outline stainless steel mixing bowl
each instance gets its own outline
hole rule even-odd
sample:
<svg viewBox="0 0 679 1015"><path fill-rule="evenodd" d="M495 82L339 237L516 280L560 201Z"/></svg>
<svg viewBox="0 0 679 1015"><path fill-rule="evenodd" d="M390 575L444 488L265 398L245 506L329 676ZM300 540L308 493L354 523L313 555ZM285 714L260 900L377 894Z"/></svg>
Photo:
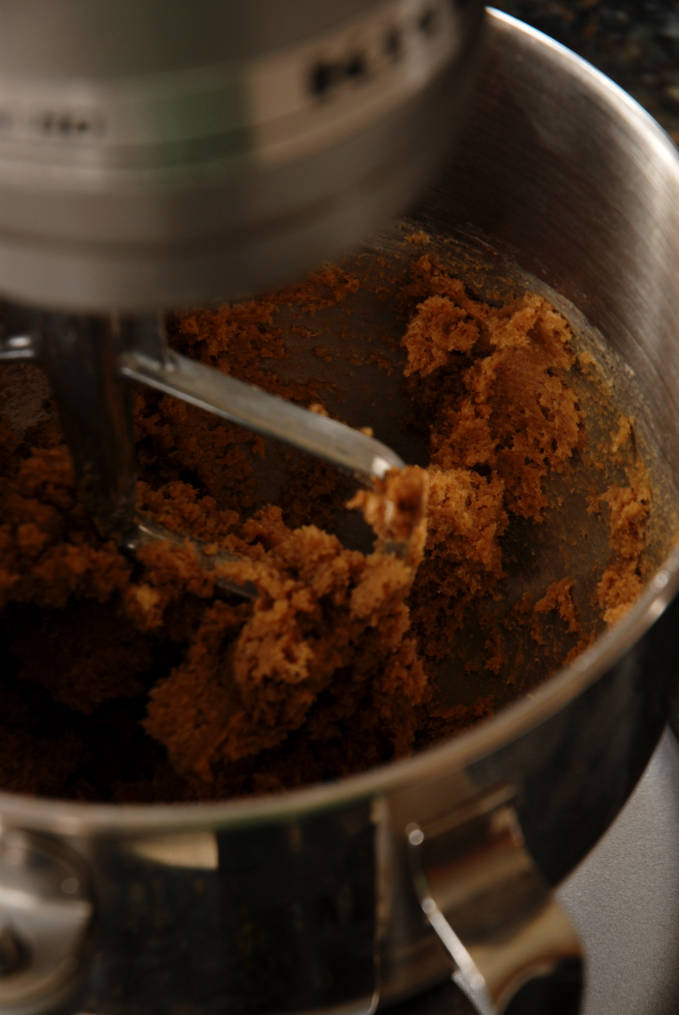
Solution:
<svg viewBox="0 0 679 1015"><path fill-rule="evenodd" d="M634 608L587 651L533 693L467 733L402 762L338 782L262 799L209 805L107 806L0 796L0 1011L28 1013L70 1003L85 1011L127 1015L364 1011L456 974L483 1012L535 999L527 980L534 973L563 973L556 996L564 1005L576 1003L579 956L572 932L553 904L550 889L568 873L606 829L632 790L662 730L677 668L679 547L673 544ZM679 160L673 146L643 111L611 83L553 42L501 15L491 13L485 61L468 126L448 177L424 202L418 219L483 254L501 272L512 260L581 311L627 365L628 382L646 408L648 440L669 475L679 473Z"/></svg>

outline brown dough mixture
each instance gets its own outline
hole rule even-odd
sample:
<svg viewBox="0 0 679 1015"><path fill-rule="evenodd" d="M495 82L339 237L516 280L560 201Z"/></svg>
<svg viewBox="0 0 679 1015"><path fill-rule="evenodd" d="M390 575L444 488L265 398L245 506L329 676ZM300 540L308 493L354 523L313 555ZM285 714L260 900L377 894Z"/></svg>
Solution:
<svg viewBox="0 0 679 1015"><path fill-rule="evenodd" d="M552 490L555 477L565 488L589 451L580 384L584 372L569 325L542 297L527 292L497 307L472 296L426 248L426 236L410 265L402 294L404 373L415 428L429 430L430 464L388 479L395 518L384 517L385 498L364 491L353 498L379 537L371 553L345 547L332 532L334 512L356 489L330 467L278 450L286 467L278 506L257 504L258 464L266 458L262 439L169 398L146 392L137 396L139 504L153 519L169 529L202 540L208 558L228 549L242 557L240 563L203 565L192 543L147 545L135 561L98 535L75 501L70 460L55 421L45 418L22 434L4 422L0 427L0 599L3 651L0 690L0 785L13 790L82 799L143 800L206 799L269 791L336 777L399 757L462 728L529 687L529 658L542 678L628 608L642 586L650 491L643 467L630 452L632 428L623 418L608 446L589 450L613 463L617 483L600 478L583 493L589 515L605 528L609 544L607 559L590 581L589 598L578 601L575 579L567 573L510 597L510 577L528 533L539 532L563 494ZM313 316L355 295L363 283L349 272L331 265L304 283L264 299L183 315L173 323L176 347L216 367L323 412L324 384L287 381L270 368L288 355L277 321L292 306L304 305L309 315L294 326L320 360L328 358ZM419 534L405 560L382 550L403 520ZM253 600L234 599L218 587L225 575L257 586ZM444 684L445 661L455 654L466 692L457 695ZM426 533L420 514L426 489Z"/></svg>

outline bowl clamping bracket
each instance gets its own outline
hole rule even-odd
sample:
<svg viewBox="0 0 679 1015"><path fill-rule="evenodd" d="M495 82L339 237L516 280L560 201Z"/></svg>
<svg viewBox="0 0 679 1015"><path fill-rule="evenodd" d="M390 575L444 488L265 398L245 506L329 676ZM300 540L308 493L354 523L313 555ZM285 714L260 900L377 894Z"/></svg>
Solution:
<svg viewBox="0 0 679 1015"><path fill-rule="evenodd" d="M423 913L454 962L453 979L481 1015L578 1015L582 989L583 960L580 943L573 928L525 846L513 802L513 790L503 787L443 817L424 824L408 824L406 835L411 874Z"/></svg>

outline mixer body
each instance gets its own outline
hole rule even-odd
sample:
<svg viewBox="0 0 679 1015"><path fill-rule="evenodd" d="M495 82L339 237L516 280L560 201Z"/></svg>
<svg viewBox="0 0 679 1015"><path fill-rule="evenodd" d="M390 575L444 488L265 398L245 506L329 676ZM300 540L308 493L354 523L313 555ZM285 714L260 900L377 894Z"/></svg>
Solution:
<svg viewBox="0 0 679 1015"><path fill-rule="evenodd" d="M18 301L77 311L154 310L227 299L295 278L327 256L348 249L415 199L451 143L451 111L462 109L476 59L484 6L476 0L298 0L293 4L276 0L107 3L2 0L0 47L0 291Z"/></svg>

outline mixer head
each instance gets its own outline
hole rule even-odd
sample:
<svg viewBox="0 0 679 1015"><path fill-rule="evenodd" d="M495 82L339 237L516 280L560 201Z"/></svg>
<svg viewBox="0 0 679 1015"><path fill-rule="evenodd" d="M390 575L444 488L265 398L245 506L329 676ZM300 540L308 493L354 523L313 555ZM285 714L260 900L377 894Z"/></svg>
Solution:
<svg viewBox="0 0 679 1015"><path fill-rule="evenodd" d="M476 0L301 0L195 1L121 0L115 4L89 0L0 0L0 293L13 301L4 311L0 358L35 357L48 370L87 506L115 532L129 528L133 512L133 451L128 379L143 380L186 399L187 394L155 323L157 311L238 297L296 277L325 258L349 248L414 199L448 150L476 62L484 6ZM339 462L334 447L342 435L319 431L320 417L304 412L296 425L304 440L325 443L328 459ZM366 473L365 460L400 462L376 442L342 465ZM234 402L234 387L211 399L197 397L207 408ZM284 408L267 409L278 437ZM384 474L380 464L367 475Z"/></svg>
<svg viewBox="0 0 679 1015"><path fill-rule="evenodd" d="M0 291L20 301L73 310L145 310L198 304L252 293L298 275L327 257L353 245L415 198L448 147L477 48L483 6L476 0L299 0L195 0L190 4L169 0L61 0L0 1Z"/></svg>

